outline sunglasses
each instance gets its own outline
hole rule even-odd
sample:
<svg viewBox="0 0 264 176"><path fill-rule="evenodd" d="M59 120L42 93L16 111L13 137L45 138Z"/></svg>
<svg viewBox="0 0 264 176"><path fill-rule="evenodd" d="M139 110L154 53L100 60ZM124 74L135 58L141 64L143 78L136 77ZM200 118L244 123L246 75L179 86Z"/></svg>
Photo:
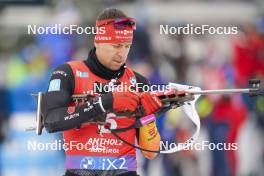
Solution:
<svg viewBox="0 0 264 176"><path fill-rule="evenodd" d="M114 28L117 29L121 29L125 28L130 27L134 30L136 29L136 22L134 18L117 18L113 19L110 19L99 21L96 22L96 26L99 27L107 25L111 23L113 23Z"/></svg>

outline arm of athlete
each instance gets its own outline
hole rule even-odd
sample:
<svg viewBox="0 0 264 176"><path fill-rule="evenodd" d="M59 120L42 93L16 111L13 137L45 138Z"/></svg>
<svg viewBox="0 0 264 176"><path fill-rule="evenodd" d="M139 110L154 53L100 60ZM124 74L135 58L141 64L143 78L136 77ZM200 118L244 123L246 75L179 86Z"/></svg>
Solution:
<svg viewBox="0 0 264 176"><path fill-rule="evenodd" d="M82 123L91 122L105 122L106 112L130 110L131 111L135 111L138 105L139 101L139 97L135 94L129 92L123 93L122 92L114 93L110 92L99 97L96 97L89 101L88 101L81 105L70 106L71 98L73 94L74 90L74 77L71 69L68 64L64 64L55 69L51 77L48 91L44 94L42 105L43 109L44 125L48 132L53 132L62 131L79 127ZM125 107L123 102L127 102Z"/></svg>
<svg viewBox="0 0 264 176"><path fill-rule="evenodd" d="M160 135L156 126L156 122L155 121L151 123L140 128L139 127L138 134L138 142L140 147L146 149L154 151L158 151L160 147L160 139L161 139ZM152 95L148 92L143 92L142 91L140 100L146 115L155 115L152 113L154 113L161 108L161 102L159 102L158 98ZM143 83L143 85L147 85L149 86L151 85L149 81L146 78L139 74L135 72L137 78L137 82ZM142 151L143 156L144 156L149 159L154 159L157 155L157 153L151 152Z"/></svg>

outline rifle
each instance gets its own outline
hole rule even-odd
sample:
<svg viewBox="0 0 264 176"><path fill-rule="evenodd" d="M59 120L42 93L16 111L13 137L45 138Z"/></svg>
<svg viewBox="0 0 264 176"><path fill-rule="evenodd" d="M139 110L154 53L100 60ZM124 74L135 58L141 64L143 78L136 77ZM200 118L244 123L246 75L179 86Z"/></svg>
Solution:
<svg viewBox="0 0 264 176"><path fill-rule="evenodd" d="M162 92L154 92L152 93L156 94L163 104L166 110L167 110L178 107L184 104L194 100L194 96L197 95L222 94L231 94L238 93L249 94L249 96L254 96L263 95L264 89L260 87L260 80L256 79L252 79L250 80L249 81L249 88L239 89L226 89L204 90L192 90L192 86L190 86L186 90L186 85L182 85L174 83L170 83L168 84L171 88L173 88L168 91ZM35 127L31 127L26 129L26 131L35 131L37 135L41 135L44 128L44 120L42 114L42 103L43 97L45 93L41 92L36 93L38 94L30 94L37 99L36 123ZM119 112L115 114L118 116L141 117L142 117L142 109L139 107L137 111L133 112ZM88 94L73 94L72 97L73 102L86 101L88 96ZM185 87L182 90L181 87Z"/></svg>

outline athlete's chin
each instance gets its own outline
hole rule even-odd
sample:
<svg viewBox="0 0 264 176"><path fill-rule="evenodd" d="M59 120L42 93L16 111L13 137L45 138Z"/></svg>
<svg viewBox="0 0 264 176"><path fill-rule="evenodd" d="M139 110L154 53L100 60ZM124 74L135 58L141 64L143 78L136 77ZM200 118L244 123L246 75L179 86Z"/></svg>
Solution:
<svg viewBox="0 0 264 176"><path fill-rule="evenodd" d="M122 65L123 64L114 64L112 65L111 65L109 69L114 70L112 71L116 71L120 69Z"/></svg>
<svg viewBox="0 0 264 176"><path fill-rule="evenodd" d="M109 67L110 70L115 71L119 70L121 66L113 66Z"/></svg>

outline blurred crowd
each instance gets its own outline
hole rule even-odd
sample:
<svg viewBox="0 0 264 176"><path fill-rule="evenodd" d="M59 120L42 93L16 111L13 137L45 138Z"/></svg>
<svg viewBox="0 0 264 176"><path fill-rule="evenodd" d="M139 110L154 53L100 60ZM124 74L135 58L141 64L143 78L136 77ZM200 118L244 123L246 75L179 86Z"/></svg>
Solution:
<svg viewBox="0 0 264 176"><path fill-rule="evenodd" d="M147 69L146 75L154 82L161 83L174 82L202 87L204 89L244 88L250 86L248 82L251 79L256 78L263 81L264 59L264 35L263 30L264 18L260 17L255 25L241 25L238 36L218 36L214 37L210 36L169 36L165 39L160 36L149 36L147 31L144 38L142 34L136 34L135 42L139 42L146 49L138 48L134 44L134 52L142 50L140 55L132 54L130 60L133 60L136 66L140 62L139 70L143 72ZM225 151L221 150L205 151L195 151L181 152L171 155L162 155L162 162L165 175L211 175L215 176L256 175L264 175L263 140L262 136L264 131L263 102L264 98L262 96L256 97L251 97L245 94L231 95L214 95L202 96L197 104L197 109L202 122L202 129L201 140L207 140L213 143L237 143L238 147L238 151ZM188 120L182 118L184 115L176 109L168 113L159 121L160 125L160 130L164 139L173 138L177 141L185 141L190 136L193 127ZM148 162L143 167L147 173L148 170Z"/></svg>
<svg viewBox="0 0 264 176"><path fill-rule="evenodd" d="M248 80L254 78L264 81L264 17L259 16L255 23L249 24L239 24L239 35L160 35L158 31L159 22L151 22L139 15L137 19L137 29L134 35L134 43L130 51L127 64L150 79L152 83L163 83L173 82L201 87L203 89L243 88L248 87ZM63 152L45 152L52 154L43 156L39 153L26 151L26 139L40 139L44 141L60 138L60 135L45 135L38 137L32 132L24 132L22 128L34 125L25 120L29 117L33 117L36 109L36 100L29 94L47 90L49 78L52 70L61 64L74 59L86 59L89 51L93 46L93 36L56 34L43 35L23 36L21 41L12 50L0 50L0 122L1 126L0 135L1 144L0 151L0 169L3 175L18 175L23 169L29 175L41 175L37 172L49 171L50 175L59 175L57 168L63 169ZM149 161L141 158L139 171L143 175L153 175L154 171L156 175L179 176L199 175L204 176L259 176L264 175L264 142L263 138L264 130L264 96L252 97L240 94L227 95L229 96L218 95L202 96L197 103L197 110L201 119L202 127L199 141L206 140L215 143L238 143L238 150L234 151L215 150L211 151L207 150L199 151L191 150L168 155L160 155L155 161ZM170 140L183 141L191 135L193 128L192 124L178 108L170 111L156 120L163 140ZM83 26L93 24L92 21L82 21L77 7L67 5L58 8L51 23L63 23L69 16L74 17L73 21ZM175 17L174 26L182 25Z"/></svg>

